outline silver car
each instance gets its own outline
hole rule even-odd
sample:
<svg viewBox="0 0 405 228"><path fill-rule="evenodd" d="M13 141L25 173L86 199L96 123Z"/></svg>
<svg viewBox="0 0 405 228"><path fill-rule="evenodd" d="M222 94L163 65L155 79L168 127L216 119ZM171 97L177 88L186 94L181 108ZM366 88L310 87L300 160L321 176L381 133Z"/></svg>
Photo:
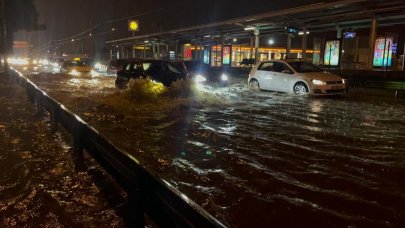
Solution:
<svg viewBox="0 0 405 228"><path fill-rule="evenodd" d="M262 90L266 90L290 93L298 95L310 94L319 95L333 95L344 94L346 91L346 85L344 79L337 75L326 72L314 65L313 64L301 61L266 61L257 63L251 71L248 80L248 85L252 88L257 88Z"/></svg>

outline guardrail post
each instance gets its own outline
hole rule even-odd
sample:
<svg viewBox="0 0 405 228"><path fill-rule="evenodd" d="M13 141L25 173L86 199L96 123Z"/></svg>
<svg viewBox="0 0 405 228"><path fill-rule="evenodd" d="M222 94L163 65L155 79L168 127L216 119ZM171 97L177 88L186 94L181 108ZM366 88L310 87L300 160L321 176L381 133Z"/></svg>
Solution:
<svg viewBox="0 0 405 228"><path fill-rule="evenodd" d="M78 171L83 171L85 166L84 164L84 160L83 147L81 137L81 130L80 126L75 126L72 133L71 132L73 139L73 158L75 166L75 169Z"/></svg>
<svg viewBox="0 0 405 228"><path fill-rule="evenodd" d="M128 220L127 223L128 227L132 227L141 228L145 227L144 218L144 199L145 195L143 189L145 185L143 175L139 174L136 179L131 182L130 186L130 190L128 194L128 212L127 216Z"/></svg>
<svg viewBox="0 0 405 228"><path fill-rule="evenodd" d="M56 133L58 129L58 113L56 108L52 106L50 109L50 126L51 124L50 128L52 133Z"/></svg>
<svg viewBox="0 0 405 228"><path fill-rule="evenodd" d="M41 96L39 92L36 92L35 95L36 111L36 115L41 116L43 115L43 111L42 104Z"/></svg>

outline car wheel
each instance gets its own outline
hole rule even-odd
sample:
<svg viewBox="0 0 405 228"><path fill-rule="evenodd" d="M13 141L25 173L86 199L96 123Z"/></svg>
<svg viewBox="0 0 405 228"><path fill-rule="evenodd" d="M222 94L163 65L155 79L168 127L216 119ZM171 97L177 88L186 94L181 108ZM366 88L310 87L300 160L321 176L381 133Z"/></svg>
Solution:
<svg viewBox="0 0 405 228"><path fill-rule="evenodd" d="M251 89L260 89L260 87L259 83L256 79L252 79L251 81L250 79L249 86Z"/></svg>
<svg viewBox="0 0 405 228"><path fill-rule="evenodd" d="M115 82L115 86L119 89L125 89L129 81L130 80L116 79Z"/></svg>
<svg viewBox="0 0 405 228"><path fill-rule="evenodd" d="M293 90L295 95L304 95L308 93L309 92L307 87L304 82L299 82L295 84Z"/></svg>

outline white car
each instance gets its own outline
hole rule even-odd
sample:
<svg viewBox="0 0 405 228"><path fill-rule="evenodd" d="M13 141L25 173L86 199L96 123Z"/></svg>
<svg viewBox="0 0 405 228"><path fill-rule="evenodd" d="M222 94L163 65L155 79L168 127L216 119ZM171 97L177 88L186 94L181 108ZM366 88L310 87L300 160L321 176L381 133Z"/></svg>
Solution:
<svg viewBox="0 0 405 228"><path fill-rule="evenodd" d="M346 91L346 85L344 80L340 76L325 72L313 64L301 61L266 61L257 63L251 71L248 80L248 85L252 88L258 88L262 90L267 90L290 93L298 95L310 94L319 95L333 95L344 94Z"/></svg>

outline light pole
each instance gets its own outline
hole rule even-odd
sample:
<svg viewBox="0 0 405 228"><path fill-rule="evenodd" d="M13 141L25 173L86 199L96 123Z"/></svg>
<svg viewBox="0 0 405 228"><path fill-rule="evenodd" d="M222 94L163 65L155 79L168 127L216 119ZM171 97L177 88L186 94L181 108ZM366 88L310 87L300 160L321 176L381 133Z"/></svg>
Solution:
<svg viewBox="0 0 405 228"><path fill-rule="evenodd" d="M7 34L6 23L5 18L6 20L5 11L5 7L4 0L0 0L1 2L1 11L2 29L2 33L3 37L2 41L4 46L4 69L6 73L7 74L8 74L8 70L7 53Z"/></svg>

